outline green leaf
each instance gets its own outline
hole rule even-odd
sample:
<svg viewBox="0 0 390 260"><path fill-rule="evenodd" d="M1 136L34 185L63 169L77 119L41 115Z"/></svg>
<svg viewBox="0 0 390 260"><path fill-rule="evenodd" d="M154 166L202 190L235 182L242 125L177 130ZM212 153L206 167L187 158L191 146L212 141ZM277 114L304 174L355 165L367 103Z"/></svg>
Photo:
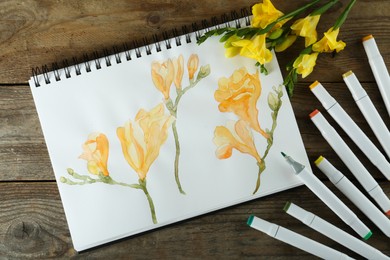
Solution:
<svg viewBox="0 0 390 260"><path fill-rule="evenodd" d="M235 31L230 31L232 32L227 32L225 35L220 38L219 42L222 42L220 43L227 41L231 36L235 35Z"/></svg>
<svg viewBox="0 0 390 260"><path fill-rule="evenodd" d="M337 0L332 0L330 1L326 4L312 12L310 15L311 16L320 15L324 13L336 3L339 1Z"/></svg>
<svg viewBox="0 0 390 260"><path fill-rule="evenodd" d="M356 1L357 0L351 0L347 7L346 8L343 12L338 18L336 21L334 27L333 25L333 30L335 30L339 28L345 21L349 13Z"/></svg>

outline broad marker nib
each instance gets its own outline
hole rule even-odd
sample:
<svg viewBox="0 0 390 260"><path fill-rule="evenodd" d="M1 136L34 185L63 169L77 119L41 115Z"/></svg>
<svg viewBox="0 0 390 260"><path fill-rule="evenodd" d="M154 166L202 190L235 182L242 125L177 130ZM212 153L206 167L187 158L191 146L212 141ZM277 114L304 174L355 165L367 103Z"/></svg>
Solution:
<svg viewBox="0 0 390 260"><path fill-rule="evenodd" d="M283 152L281 152L282 156L284 157L288 156Z"/></svg>

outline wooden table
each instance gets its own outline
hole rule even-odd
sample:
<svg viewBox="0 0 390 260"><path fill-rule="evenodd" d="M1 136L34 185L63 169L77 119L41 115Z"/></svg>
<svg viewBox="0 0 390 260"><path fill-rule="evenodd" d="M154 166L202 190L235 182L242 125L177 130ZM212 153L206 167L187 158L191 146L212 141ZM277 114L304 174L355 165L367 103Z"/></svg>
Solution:
<svg viewBox="0 0 390 260"><path fill-rule="evenodd" d="M168 226L84 252L78 253L73 249L68 228L32 97L27 83L32 67L81 56L88 53L135 40L142 41L143 37L182 27L215 16L219 18L222 14L253 5L256 1L192 0L138 1L24 0L2 0L0 6L0 258L47 258L51 257L112 258L206 258L311 259L311 255L247 227L246 220L250 213L284 226L359 259L355 253L314 231L285 213L282 209L287 201L291 201L327 220L350 233L354 233L307 188L303 186ZM341 30L340 36L347 44L347 48L336 56L320 55L314 73L297 84L292 103L310 161L314 161L320 155L325 156L360 188L356 180L322 137L307 115L316 108L323 108L307 87L315 80L321 81L376 145L381 147L354 102L342 79L342 74L353 69L389 127L390 121L368 63L361 41L362 36L373 34L389 68L390 66L390 1L372 0L357 2ZM312 164L315 174L332 190L372 229L374 234L368 243L390 256L390 240L334 187ZM390 197L390 184L368 160L325 111L325 116L342 136L376 179ZM332 25L349 1L342 0L321 18L318 31L322 32ZM300 0L290 1L274 0L275 6L286 13L309 1ZM283 67L301 48L295 47L279 56L279 62Z"/></svg>

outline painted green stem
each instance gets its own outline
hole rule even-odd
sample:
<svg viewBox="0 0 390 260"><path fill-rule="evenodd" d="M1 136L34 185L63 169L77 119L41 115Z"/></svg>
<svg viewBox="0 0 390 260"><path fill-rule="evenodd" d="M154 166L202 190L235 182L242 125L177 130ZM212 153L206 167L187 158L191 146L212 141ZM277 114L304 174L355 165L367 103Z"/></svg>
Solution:
<svg viewBox="0 0 390 260"><path fill-rule="evenodd" d="M265 160L273 144L273 140L274 132L277 126L277 121L278 113L282 105L282 101L281 99L283 95L283 93L280 88L279 90L278 90L274 88L275 93L277 96L277 104L275 107L270 105L270 106L273 111L274 112L271 112L272 121L272 125L271 130L266 131L269 135L269 137L267 140L267 146L263 156L261 162L257 162L257 164L259 168L255 189L253 193L254 194L257 192L260 186L260 181L261 173L266 169L266 165Z"/></svg>
<svg viewBox="0 0 390 260"><path fill-rule="evenodd" d="M263 159L261 162L257 162L257 164L259 168L256 184L255 190L254 190L253 194L255 194L258 190L260 186L260 178L261 174L265 169L266 167L265 162Z"/></svg>
<svg viewBox="0 0 390 260"><path fill-rule="evenodd" d="M179 177L179 164L180 150L180 146L178 134L177 129L176 122L175 120L172 124L172 128L174 136L175 142L176 152L174 166L175 180L177 184L179 190L181 194L185 194L184 190L182 188Z"/></svg>
<svg viewBox="0 0 390 260"><path fill-rule="evenodd" d="M157 221L155 210L154 204L152 199L146 187L146 180L143 180L139 179L139 183L141 188L144 192L146 196L149 203L150 208L153 222L155 224L159 223Z"/></svg>
<svg viewBox="0 0 390 260"><path fill-rule="evenodd" d="M174 116L176 119L172 124L172 129L175 141L175 145L176 151L174 165L174 174L176 183L181 194L186 194L182 188L179 176L179 167L180 149L180 145L176 122L177 119L177 111L179 103L183 95L190 89L196 86L196 84L201 80L199 79L190 82L190 85L181 90L177 90L177 96L174 103L173 103L172 99L168 99L166 103L166 106L172 116Z"/></svg>
<svg viewBox="0 0 390 260"><path fill-rule="evenodd" d="M81 181L74 181L68 178L61 176L60 182L70 185L81 185L97 183L103 183L113 185L118 185L137 189L141 189L145 194L149 203L150 208L153 222L156 225L157 221L154 204L152 199L146 187L146 180L143 180L139 179L139 184L129 184L121 182L118 182L114 180L109 176L104 176L103 174L99 174L97 179L91 177L87 175L81 175L77 173L76 173L73 169L69 168L67 170L68 174L72 176L75 179Z"/></svg>

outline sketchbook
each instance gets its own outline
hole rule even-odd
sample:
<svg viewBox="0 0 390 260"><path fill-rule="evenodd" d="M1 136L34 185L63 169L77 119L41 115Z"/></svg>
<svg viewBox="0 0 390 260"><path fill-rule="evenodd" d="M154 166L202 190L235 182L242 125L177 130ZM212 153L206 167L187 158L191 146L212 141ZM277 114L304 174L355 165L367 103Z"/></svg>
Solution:
<svg viewBox="0 0 390 260"><path fill-rule="evenodd" d="M254 61L243 57L225 58L223 45L214 37L199 46L195 41L206 29L169 38L146 45L126 50L61 68L55 65L49 70L47 66L34 70L29 82L42 128L67 220L74 248L79 251L176 222L297 186L302 183L290 171L279 152L284 151L309 167L309 163L289 99L282 84L283 80L275 54L272 62L266 65L268 75L261 74ZM225 24L232 26L244 26L249 23L249 17L244 17Z"/></svg>

